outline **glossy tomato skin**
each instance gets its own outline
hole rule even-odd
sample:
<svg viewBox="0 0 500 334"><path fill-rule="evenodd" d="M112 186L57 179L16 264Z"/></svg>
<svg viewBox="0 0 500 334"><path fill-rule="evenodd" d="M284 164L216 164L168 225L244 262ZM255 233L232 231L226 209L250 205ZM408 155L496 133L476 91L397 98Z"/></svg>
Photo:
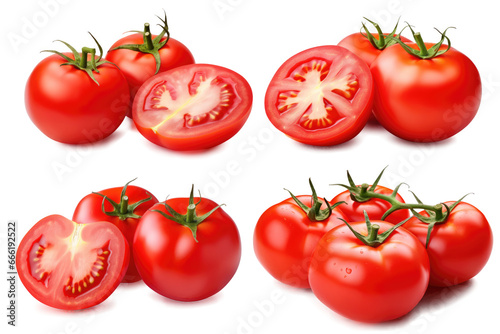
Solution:
<svg viewBox="0 0 500 334"><path fill-rule="evenodd" d="M130 249L130 259L128 269L122 281L122 282L129 283L135 282L141 279L134 262L132 245L135 232L139 223L140 218L127 218L123 220L116 216L110 216L102 211L102 204L104 200L104 210L108 212L114 211L112 205L101 196L91 193L83 198L78 204L73 215L72 220L78 223L88 224L101 221L107 221L118 227L126 239ZM128 198L130 204L138 202L147 198L152 197L150 200L141 204L134 210L134 214L141 216L152 206L158 202L156 197L143 188L131 185L128 185L125 194ZM115 187L99 191L99 193L120 204L121 194L123 187Z"/></svg>
<svg viewBox="0 0 500 334"><path fill-rule="evenodd" d="M491 228L485 216L475 206L461 201L452 211L448 219L443 224L435 224L428 243L427 250L430 261L430 285L440 287L451 286L465 282L477 275L486 264L492 251L493 239ZM426 243L428 225L419 221L416 217L412 217L404 226L419 239L424 246ZM429 216L425 211L419 214ZM454 202L446 202L449 207Z"/></svg>
<svg viewBox="0 0 500 334"><path fill-rule="evenodd" d="M350 319L362 322L373 323L388 321L401 317L411 311L423 297L428 285L429 277L429 260L424 247L416 237L401 227L395 230L384 243L376 247L367 246L363 243L344 225L333 229L323 236L314 252L309 273L309 279L312 291L320 301L334 311ZM363 235L367 234L365 221L350 224L357 231ZM380 226L379 234L391 228L393 224L382 221L371 221Z"/></svg>
<svg viewBox="0 0 500 334"><path fill-rule="evenodd" d="M423 60L409 54L399 45L394 45L386 49L371 65L371 69L375 85L374 114L378 122L393 134L405 140L417 142L434 142L446 139L456 134L466 127L476 115L480 104L481 94L481 82L478 70L470 59L452 47L444 54L433 59ZM415 44L407 44L415 48Z"/></svg>
<svg viewBox="0 0 500 334"><path fill-rule="evenodd" d="M355 137L363 128L367 122L371 112L373 96L373 83L368 66L357 56L345 48L339 46L327 45L304 50L285 61L272 78L265 95L265 107L268 118L276 128L291 138L305 144L320 146L325 146L341 144Z"/></svg>
<svg viewBox="0 0 500 334"><path fill-rule="evenodd" d="M346 190L333 198L330 203L333 204L343 201L347 204L340 204L337 208L347 216L347 220L352 222L357 221L364 221L364 211L366 211L370 219L376 220L380 220L385 212L391 208L391 205L386 201L380 199L374 198L364 202L357 202L352 199L348 190ZM410 211L406 208L401 210L397 210L386 217L385 221L396 224L410 217ZM391 195L394 191L383 186L376 185L374 192L385 195ZM403 198L397 193L396 198L399 202L404 203Z"/></svg>
<svg viewBox="0 0 500 334"><path fill-rule="evenodd" d="M338 43L338 46L342 46L355 54L359 57L370 67L373 62L384 50L381 50L373 46L367 38L363 34L358 32L347 36ZM406 38L402 36L400 38L404 43L412 42ZM374 38L378 40L379 38L378 34L373 34ZM384 34L384 36L388 36L388 34Z"/></svg>
<svg viewBox="0 0 500 334"><path fill-rule="evenodd" d="M207 298L218 292L231 280L237 269L241 255L241 243L237 227L229 215L220 208L215 211L198 226L196 242L190 229L184 226L165 218L159 213L151 210L159 210L166 213L165 206L160 203L155 205L143 216L137 229L133 244L135 261L138 270L143 280L151 289L168 298L180 301L195 301ZM165 202L180 214L186 214L189 198L173 198ZM217 206L213 201L203 198L195 211L199 217ZM198 202L200 198L194 198L194 203Z"/></svg>
<svg viewBox="0 0 500 334"><path fill-rule="evenodd" d="M250 114L253 97L251 88L247 81L239 74L229 69L219 66L208 64L194 64L178 67L159 74L146 81L139 90L134 101L132 113L135 126L146 139L160 146L173 150L188 151L209 149L222 143L234 136L243 126Z"/></svg>
<svg viewBox="0 0 500 334"><path fill-rule="evenodd" d="M129 84L131 100L133 100L139 88L146 80L155 75L156 69L156 62L153 55L145 53L124 49L118 49L107 52L106 59L117 65L126 77ZM192 54L188 48L182 43L175 39L170 38L165 46L159 49L159 53L161 61L159 73L184 65L191 64L195 62ZM130 44L140 44L144 43L143 34L132 34L120 39L113 44L110 49L123 45ZM157 36L153 34L152 39L155 39ZM166 39L165 36L162 41Z"/></svg>
<svg viewBox="0 0 500 334"><path fill-rule="evenodd" d="M16 261L18 275L23 284L33 297L42 303L55 308L66 310L77 310L94 306L102 302L109 297L119 284L126 272L129 259L129 248L125 239L118 228L107 222L96 222L92 224L78 224L58 215L52 215L42 219L31 228L23 238L17 250Z"/></svg>
<svg viewBox="0 0 500 334"><path fill-rule="evenodd" d="M85 71L78 69L71 65L60 66L67 61L58 55L51 55L43 60L35 67L27 81L25 92L25 104L29 117L38 128L48 137L59 142L69 144L79 144L90 143L104 139L113 133L123 121L130 108L130 95L127 80L117 67L107 63L98 67L99 73L93 72L99 85L94 82ZM70 58L75 59L72 54L64 53Z"/></svg>
<svg viewBox="0 0 500 334"><path fill-rule="evenodd" d="M289 198L268 208L260 217L255 228L253 241L255 254L262 265L273 277L285 284L301 288L310 288L308 280L308 272L312 254L317 243L326 232L343 223L339 218L348 219L337 207L332 210L332 215L324 221L313 222L308 218L306 213L297 205L293 199ZM311 205L312 196L308 195L296 197L307 206ZM322 209L327 208L324 203Z"/></svg>

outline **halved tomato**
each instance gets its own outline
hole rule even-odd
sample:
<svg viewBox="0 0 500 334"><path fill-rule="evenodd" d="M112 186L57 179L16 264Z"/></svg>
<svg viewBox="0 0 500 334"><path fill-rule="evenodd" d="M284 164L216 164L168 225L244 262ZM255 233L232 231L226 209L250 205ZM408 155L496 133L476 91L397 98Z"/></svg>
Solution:
<svg viewBox="0 0 500 334"><path fill-rule="evenodd" d="M79 224L58 215L51 215L41 220L31 228L22 240L18 248L16 257L17 269L20 279L31 295L44 304L58 309L73 310L87 308L103 302L116 288L120 283L128 267L129 255L129 249L126 240L118 228L109 222L98 222L90 224Z"/></svg>
<svg viewBox="0 0 500 334"><path fill-rule="evenodd" d="M373 97L373 84L370 71L366 63L353 53L344 48L337 46L320 46L303 51L288 59L278 70L272 79L267 90L265 98L265 108L268 117L275 127L293 139L306 144L323 146L340 144L353 138L362 130L369 118L371 110Z"/></svg>
<svg viewBox="0 0 500 334"><path fill-rule="evenodd" d="M252 92L249 84L242 76L235 72L223 67L207 64L193 64L178 67L154 76L145 82L138 91L133 104L133 120L140 133L153 143L173 150L198 150L210 148L224 142L236 134L244 124L248 117L252 106Z"/></svg>

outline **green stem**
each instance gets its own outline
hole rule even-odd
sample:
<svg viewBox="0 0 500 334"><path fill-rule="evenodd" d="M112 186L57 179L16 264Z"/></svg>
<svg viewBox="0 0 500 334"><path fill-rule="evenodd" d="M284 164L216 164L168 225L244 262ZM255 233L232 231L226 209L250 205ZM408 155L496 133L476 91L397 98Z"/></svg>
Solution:
<svg viewBox="0 0 500 334"><path fill-rule="evenodd" d="M435 216L437 221L439 221L443 219L443 206L440 204L438 204L434 206L435 211L434 209L433 211L434 211L436 216Z"/></svg>
<svg viewBox="0 0 500 334"><path fill-rule="evenodd" d="M436 217L440 215L442 218L442 205L438 204L439 205L431 205L412 203L405 203L399 202L396 198L389 195L386 195L374 192L365 192L363 195L370 199L375 198L383 200L388 202L396 209L392 210L395 211L406 209L419 209L432 211L436 213ZM363 185L361 188L361 193L363 193Z"/></svg>
<svg viewBox="0 0 500 334"><path fill-rule="evenodd" d="M121 214L125 214L128 213L129 200L128 196L123 196L121 201L120 203L120 207L119 211Z"/></svg>
<svg viewBox="0 0 500 334"><path fill-rule="evenodd" d="M189 224L194 222L196 217L196 205L194 204L189 204L187 208L186 220L187 221L185 222Z"/></svg>
<svg viewBox="0 0 500 334"><path fill-rule="evenodd" d="M95 51L97 51L93 48L83 47L82 50L82 54L79 66L83 68L87 68L87 64L88 64L87 60L88 56L88 53L91 53L92 57L95 57Z"/></svg>
<svg viewBox="0 0 500 334"><path fill-rule="evenodd" d="M378 234L378 232L380 228L380 226L376 224L373 224L371 229L370 229L369 233L367 237L367 239L369 242L373 242L377 240Z"/></svg>
<svg viewBox="0 0 500 334"><path fill-rule="evenodd" d="M367 191L369 187L369 185L365 183L364 182L361 186L361 190L360 188L361 193L359 193L363 196L366 195Z"/></svg>
<svg viewBox="0 0 500 334"><path fill-rule="evenodd" d="M151 33L150 30L150 25L149 23L145 23L144 26L144 33Z"/></svg>
<svg viewBox="0 0 500 334"><path fill-rule="evenodd" d="M322 205L322 203L323 202L318 201L314 202L311 208L307 214L308 218L312 221L316 221Z"/></svg>
<svg viewBox="0 0 500 334"><path fill-rule="evenodd" d="M153 50L155 47L153 42L151 33L149 32L145 32L144 34L144 38L146 41L148 50Z"/></svg>
<svg viewBox="0 0 500 334"><path fill-rule="evenodd" d="M427 48L424 41L423 40L420 33L418 32L417 31L414 35L415 41L419 47L421 56L424 57L429 55Z"/></svg>

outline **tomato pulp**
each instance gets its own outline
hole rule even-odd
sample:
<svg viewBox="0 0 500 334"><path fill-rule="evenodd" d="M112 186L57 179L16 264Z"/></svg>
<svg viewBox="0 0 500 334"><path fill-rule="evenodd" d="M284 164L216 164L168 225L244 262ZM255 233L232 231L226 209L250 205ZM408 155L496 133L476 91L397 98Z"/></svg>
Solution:
<svg viewBox="0 0 500 334"><path fill-rule="evenodd" d="M245 123L250 113L252 102L252 92L249 84L242 76L231 70L219 66L206 64L195 64L182 66L156 75L145 82L136 95L133 106L133 120L140 133L153 143L173 150L198 150L210 148L220 144L235 135Z"/></svg>
<svg viewBox="0 0 500 334"><path fill-rule="evenodd" d="M267 116L275 127L293 139L306 144L323 146L340 144L354 138L363 128L367 122L371 113L373 94L373 84L370 71L366 63L357 56L343 47L335 46L320 46L303 51L291 57L280 67L272 79L267 90L265 98L265 107Z"/></svg>
<svg viewBox="0 0 500 334"><path fill-rule="evenodd" d="M90 224L79 224L58 215L52 215L41 220L31 228L22 240L18 247L16 259L18 274L23 284L33 297L45 304L58 309L73 310L87 308L101 303L114 291L121 281L128 267L129 255L129 249L125 239L117 227L107 222L97 222Z"/></svg>

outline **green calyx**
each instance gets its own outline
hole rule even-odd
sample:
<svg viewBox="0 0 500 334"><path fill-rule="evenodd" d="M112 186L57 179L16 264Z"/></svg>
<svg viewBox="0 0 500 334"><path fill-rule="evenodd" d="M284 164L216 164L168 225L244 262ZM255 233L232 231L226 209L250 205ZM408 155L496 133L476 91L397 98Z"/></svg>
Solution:
<svg viewBox="0 0 500 334"><path fill-rule="evenodd" d="M99 73L98 67L105 63L108 63L116 66L116 65L106 60L102 59L103 51L101 46L93 35L89 31L89 33L96 43L99 51L99 55L96 60L96 52L95 48L91 48L85 47L82 48L82 54L78 53L76 49L69 44L65 42L60 40L55 40L64 44L72 51L74 58L73 59L58 51L54 50L44 50L40 52L49 52L54 53L60 56L66 60L66 63L61 64L61 66L68 65L74 66L80 70L85 71L94 82L98 85L100 85L95 78L93 72ZM88 54L92 55L90 56L90 62L88 58Z"/></svg>
<svg viewBox="0 0 500 334"><path fill-rule="evenodd" d="M319 200L311 179L309 177L309 184L311 188L312 192L311 206L309 207L305 205L294 195L289 190L285 189L291 196L296 203L307 215L310 220L314 222L319 221L323 221L327 219L331 216L333 208L346 202L340 202L336 203L332 206L325 198L323 198L324 202L328 207L324 209L321 209L323 202Z"/></svg>
<svg viewBox="0 0 500 334"><path fill-rule="evenodd" d="M197 229L199 225L215 211L225 204L221 204L214 208L210 211L201 216L197 216L196 211L196 207L201 201L201 192L200 195L200 200L196 203L194 203L194 184L191 189L189 200L187 208L187 213L183 215L177 212L170 206L165 202L160 203L166 207L166 209L170 215L162 211L158 210L151 210L151 211L159 213L167 219L173 221L190 229L192 233L194 240L198 243L197 236Z"/></svg>
<svg viewBox="0 0 500 334"><path fill-rule="evenodd" d="M397 43L396 40L400 40L400 36L402 31L396 35L396 31L399 23L399 18L393 30L386 37L378 24L364 17L364 19L373 25L377 31L378 39L374 37L374 36L368 29L362 21L362 28L361 33L372 45L374 47L379 50L383 50L388 47Z"/></svg>
<svg viewBox="0 0 500 334"><path fill-rule="evenodd" d="M159 50L167 44L169 40L170 36L167 21L167 16L164 10L164 18L157 16L163 24L158 24L163 30L157 37L153 39L150 30L150 24L145 22L144 27L144 31L133 30L128 32L133 32L138 33L143 35L143 44L127 44L121 45L111 49L110 51L121 49L125 49L138 52L151 54L154 57L156 65L156 70L155 74L158 74L161 64L161 59L159 54ZM162 40L166 33L167 36L166 39L162 41Z"/></svg>
<svg viewBox="0 0 500 334"><path fill-rule="evenodd" d="M332 184L341 186L345 188L349 191L352 200L358 202L366 202L372 199L379 199L387 202L392 206L382 215L381 220L385 220L390 214L398 210L408 209L421 221L429 225L426 244L426 248L430 239L430 235L435 224L440 224L446 222L451 212L468 194L462 197L451 206L447 206L445 203L441 203L434 205L425 205L414 193L410 191L416 199L417 203L405 203L401 202L397 199L397 195L400 188L404 183L399 184L390 195L386 195L375 192L375 190L384 172L387 167L385 167L371 186L365 183L359 186L356 185L347 170L347 174L349 185L341 184ZM424 210L428 215L428 217L423 216L416 211L417 209ZM444 206L446 210L442 210Z"/></svg>
<svg viewBox="0 0 500 334"><path fill-rule="evenodd" d="M119 217L120 220L125 220L129 218L133 218L138 219L142 217L134 213L135 209L140 205L152 199L151 193L149 197L134 203L129 203L129 199L126 193L127 188L130 183L136 180L136 178L126 183L121 192L120 197L120 202L118 203L112 200L107 196L97 192L92 193L103 197L101 209L106 215ZM106 201L110 203L113 207L113 211L105 211L105 203Z"/></svg>
<svg viewBox="0 0 500 334"><path fill-rule="evenodd" d="M376 247L384 243L387 238L399 227L408 221L410 218L406 219L384 232L379 234L378 232L381 227L377 224L372 224L370 221L366 211L364 211L365 220L367 228L367 235L365 236L354 230L350 224L346 221L340 217L339 219L343 221L353 233L356 237L366 245L372 247Z"/></svg>
<svg viewBox="0 0 500 334"><path fill-rule="evenodd" d="M453 27L449 27L442 32L435 28L441 35L441 40L428 49L426 46L420 33L413 30L411 25L407 22L407 26L411 31L415 41L419 49L415 49L409 46L399 39L392 37L391 38L394 42L398 43L402 46L405 51L412 55L421 59L431 59L444 54L451 48L451 43L450 39L445 35L449 29L456 29ZM447 41L447 48L443 50L439 50L445 40Z"/></svg>
<svg viewBox="0 0 500 334"><path fill-rule="evenodd" d="M450 206L446 205L445 203L439 204L435 206L436 210L428 210L424 209L426 213L427 213L429 217L424 216L416 212L414 208L410 208L410 209L414 216L418 218L422 222L428 225L425 248L427 248L430 240L430 236L435 225L444 223L452 211L465 197L469 195L468 193L461 198L455 202ZM422 204L421 200L412 192L413 195L418 203ZM446 210L443 215L443 205Z"/></svg>

